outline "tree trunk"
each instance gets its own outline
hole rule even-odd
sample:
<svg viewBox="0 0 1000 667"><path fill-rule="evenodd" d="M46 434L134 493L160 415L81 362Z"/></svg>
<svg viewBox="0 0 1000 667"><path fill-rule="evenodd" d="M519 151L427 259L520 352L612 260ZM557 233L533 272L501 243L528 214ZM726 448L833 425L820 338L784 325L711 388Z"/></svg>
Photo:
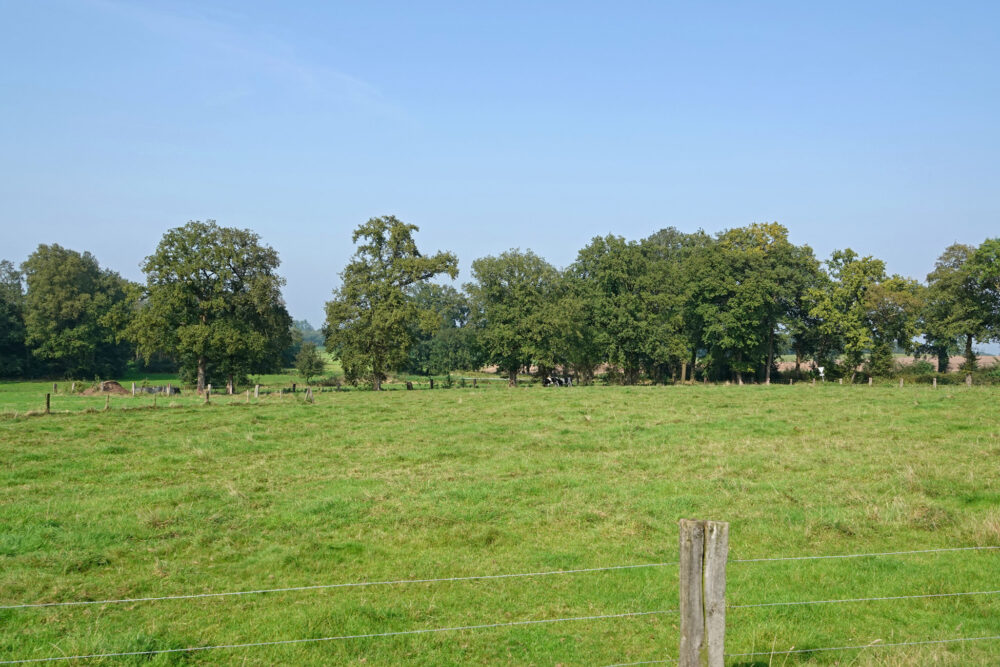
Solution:
<svg viewBox="0 0 1000 667"><path fill-rule="evenodd" d="M765 384L770 384L771 370L774 356L773 352L774 334L773 327L769 327L768 355L767 364L765 371Z"/></svg>
<svg viewBox="0 0 1000 667"><path fill-rule="evenodd" d="M229 375L227 378L227 394L231 396L234 392L234 383L233 376Z"/></svg>
<svg viewBox="0 0 1000 667"><path fill-rule="evenodd" d="M697 358L697 349L693 347L690 366L690 376L692 385L695 381L695 377Z"/></svg>
<svg viewBox="0 0 1000 667"><path fill-rule="evenodd" d="M508 387L517 387L517 373L518 369L513 369L509 372L508 381Z"/></svg>
<svg viewBox="0 0 1000 667"><path fill-rule="evenodd" d="M382 387L382 378L377 374L373 376L373 391L381 391Z"/></svg>
<svg viewBox="0 0 1000 667"><path fill-rule="evenodd" d="M937 373L947 373L950 365L950 358L948 350L945 348L939 348L937 356Z"/></svg>
<svg viewBox="0 0 1000 667"><path fill-rule="evenodd" d="M802 359L801 346L796 344L795 355L796 353L795 364L795 373L797 377L800 373L801 359Z"/></svg>
<svg viewBox="0 0 1000 667"><path fill-rule="evenodd" d="M201 395L204 391L206 386L206 371L207 361L204 356L199 356L197 363L197 393Z"/></svg>
<svg viewBox="0 0 1000 667"><path fill-rule="evenodd" d="M966 334L965 357L965 361L964 365L966 373L965 381L967 385L972 385L972 372L977 368L977 359L972 349L973 335L971 334Z"/></svg>

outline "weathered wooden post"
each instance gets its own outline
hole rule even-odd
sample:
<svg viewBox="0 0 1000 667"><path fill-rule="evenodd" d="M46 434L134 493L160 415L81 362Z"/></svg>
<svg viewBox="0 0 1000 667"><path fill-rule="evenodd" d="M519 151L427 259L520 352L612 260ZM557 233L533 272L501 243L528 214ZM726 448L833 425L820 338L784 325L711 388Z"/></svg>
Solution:
<svg viewBox="0 0 1000 667"><path fill-rule="evenodd" d="M477 379L475 378L473 378L473 388L476 388L477 386Z"/></svg>
<svg viewBox="0 0 1000 667"><path fill-rule="evenodd" d="M107 395L106 396L106 400L105 411L108 411L110 408L110 394L109 394Z"/></svg>
<svg viewBox="0 0 1000 667"><path fill-rule="evenodd" d="M45 414L50 414L50 394L47 393L45 397Z"/></svg>
<svg viewBox="0 0 1000 667"><path fill-rule="evenodd" d="M430 384L429 388L432 390L434 389L434 379L432 378L430 378L429 382Z"/></svg>
<svg viewBox="0 0 1000 667"><path fill-rule="evenodd" d="M205 390L205 404L209 404L210 402L210 397L212 388L212 384L207 384Z"/></svg>
<svg viewBox="0 0 1000 667"><path fill-rule="evenodd" d="M306 400L310 403L314 403L314 398L313 393L311 387L307 387L306 394Z"/></svg>
<svg viewBox="0 0 1000 667"><path fill-rule="evenodd" d="M296 392L296 383L292 383L292 387L291 390L293 394Z"/></svg>
<svg viewBox="0 0 1000 667"><path fill-rule="evenodd" d="M166 387L166 394L168 397L172 395L173 390L172 385L171 383L168 383Z"/></svg>
<svg viewBox="0 0 1000 667"><path fill-rule="evenodd" d="M132 397L135 397L136 393L136 389L135 384L133 381L131 384L131 393Z"/></svg>
<svg viewBox="0 0 1000 667"><path fill-rule="evenodd" d="M54 394L58 392L58 388L57 383L53 383L53 387L52 392Z"/></svg>
<svg viewBox="0 0 1000 667"><path fill-rule="evenodd" d="M838 381L838 383L839 385L843 385L843 378L839 378Z"/></svg>
<svg viewBox="0 0 1000 667"><path fill-rule="evenodd" d="M75 393L75 387L76 383L75 381L71 383L71 393Z"/></svg>
<svg viewBox="0 0 1000 667"><path fill-rule="evenodd" d="M729 524L724 522L681 519L680 524L680 636L679 667L724 667L725 622L725 590Z"/></svg>
<svg viewBox="0 0 1000 667"><path fill-rule="evenodd" d="M934 377L932 380L932 388L936 389L937 387L937 377Z"/></svg>
<svg viewBox="0 0 1000 667"><path fill-rule="evenodd" d="M874 378L870 377L868 379L868 386L873 386L873 379Z"/></svg>
<svg viewBox="0 0 1000 667"><path fill-rule="evenodd" d="M254 398L257 399L259 398L259 393L260 385L256 383L254 390Z"/></svg>
<svg viewBox="0 0 1000 667"><path fill-rule="evenodd" d="M812 378L811 383L812 386L814 386L816 382L815 378Z"/></svg>
<svg viewBox="0 0 1000 667"><path fill-rule="evenodd" d="M972 373L967 373L965 377L965 385L971 387L973 383Z"/></svg>
<svg viewBox="0 0 1000 667"><path fill-rule="evenodd" d="M900 378L899 383L899 388L903 388L904 384L904 382L903 378Z"/></svg>

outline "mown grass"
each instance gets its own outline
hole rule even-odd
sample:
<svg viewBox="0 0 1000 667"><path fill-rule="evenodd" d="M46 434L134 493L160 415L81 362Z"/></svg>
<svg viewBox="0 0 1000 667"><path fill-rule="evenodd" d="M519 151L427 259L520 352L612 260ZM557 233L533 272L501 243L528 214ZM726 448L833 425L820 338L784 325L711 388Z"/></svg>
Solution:
<svg viewBox="0 0 1000 667"><path fill-rule="evenodd" d="M679 517L730 520L731 558L892 551L941 547L1000 545L1000 425L994 407L1000 391L989 388L798 386L733 386L357 392L317 394L315 405L293 398L216 397L209 407L194 398L172 410L116 410L0 420L0 604L170 595L345 582L460 576L675 561ZM79 607L0 610L0 660L321 637L677 608L677 569L673 566L549 577L387 586ZM86 660L80 664L180 663L211 664L482 664L593 665L674 657L677 645L677 615L649 616L180 654ZM1000 635L1000 595L729 610L727 649L734 653ZM730 604L1000 590L1000 551L974 551L858 559L729 564ZM1000 641L731 659L733 665L832 664L997 664Z"/></svg>

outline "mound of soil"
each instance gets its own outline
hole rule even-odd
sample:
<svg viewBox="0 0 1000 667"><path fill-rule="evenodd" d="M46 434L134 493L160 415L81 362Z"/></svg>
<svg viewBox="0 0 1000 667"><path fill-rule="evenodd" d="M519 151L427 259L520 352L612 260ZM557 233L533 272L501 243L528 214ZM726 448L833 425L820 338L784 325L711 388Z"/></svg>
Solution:
<svg viewBox="0 0 1000 667"><path fill-rule="evenodd" d="M129 395L132 393L123 387L116 381L103 381L96 387L87 388L83 393L83 395L116 394L114 395Z"/></svg>

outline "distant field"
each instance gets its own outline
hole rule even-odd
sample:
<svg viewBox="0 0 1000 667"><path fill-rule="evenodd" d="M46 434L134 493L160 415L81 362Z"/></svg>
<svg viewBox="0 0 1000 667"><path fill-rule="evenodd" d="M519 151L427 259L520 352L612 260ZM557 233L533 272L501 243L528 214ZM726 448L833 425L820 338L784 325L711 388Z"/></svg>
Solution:
<svg viewBox="0 0 1000 667"><path fill-rule="evenodd" d="M1000 389L822 385L544 388L324 393L309 405L299 395L245 402L245 397L177 398L175 409L101 411L105 399L56 396L52 408L72 413L15 418L12 412L38 408L45 383L0 385L0 604L195 594L337 583L529 572L676 561L678 518L730 520L732 559L1000 545ZM677 567L669 566L540 577L345 588L105 605L0 610L0 660L8 660L274 641L677 609ZM664 614L188 653L81 660L74 664L476 664L595 665L671 658L677 653L677 615ZM727 650L737 653L1000 635L1000 594L729 610ZM1000 551L985 550L854 559L730 563L728 600L731 605L1000 590ZM732 659L729 664L996 665L1000 640ZM152 399L121 397L112 406L150 405Z"/></svg>

